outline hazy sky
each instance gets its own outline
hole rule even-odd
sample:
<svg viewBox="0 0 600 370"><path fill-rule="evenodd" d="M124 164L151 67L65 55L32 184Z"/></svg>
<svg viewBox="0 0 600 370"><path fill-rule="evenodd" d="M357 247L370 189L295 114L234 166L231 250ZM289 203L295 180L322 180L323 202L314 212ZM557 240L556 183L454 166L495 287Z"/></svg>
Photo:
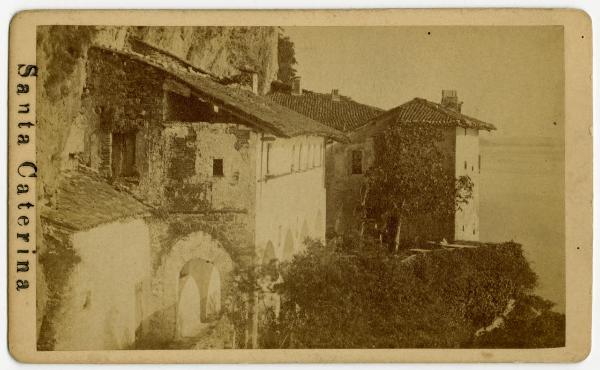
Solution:
<svg viewBox="0 0 600 370"><path fill-rule="evenodd" d="M303 88L321 92L330 92L332 88L338 88L341 94L350 96L356 101L388 109L401 104L415 97L421 97L439 103L442 89L455 89L463 103L463 113L495 124L498 129L493 136L548 136L562 139L564 124L564 104L563 27L411 27L286 27L285 31L295 43L298 73L302 78Z"/></svg>

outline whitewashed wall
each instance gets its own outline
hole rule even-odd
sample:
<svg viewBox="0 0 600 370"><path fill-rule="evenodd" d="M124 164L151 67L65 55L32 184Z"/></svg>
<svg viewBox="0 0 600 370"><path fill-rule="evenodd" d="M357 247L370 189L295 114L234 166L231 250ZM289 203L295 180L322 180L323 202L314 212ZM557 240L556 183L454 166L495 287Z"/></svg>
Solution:
<svg viewBox="0 0 600 370"><path fill-rule="evenodd" d="M142 318L139 314L140 302L136 302L136 286L149 279L151 267L150 262L150 245L148 225L141 219L129 219L99 226L90 230L77 233L72 236L73 247L82 260L76 265L70 279L69 294L59 318L55 350L77 350L124 349L134 343L135 331Z"/></svg>
<svg viewBox="0 0 600 370"><path fill-rule="evenodd" d="M479 209L480 165L479 134L477 130L456 127L456 177L468 175L474 183L473 196L467 205L463 205L462 210L456 211L455 224L455 239L460 240L479 241Z"/></svg>
<svg viewBox="0 0 600 370"><path fill-rule="evenodd" d="M325 223L326 201L324 181L324 138L316 136L301 136L292 138L269 138L258 144L257 166L256 219L256 246L258 255L261 259L267 254L267 259L274 257L280 260L287 260L292 255L303 250L305 237L325 240Z"/></svg>

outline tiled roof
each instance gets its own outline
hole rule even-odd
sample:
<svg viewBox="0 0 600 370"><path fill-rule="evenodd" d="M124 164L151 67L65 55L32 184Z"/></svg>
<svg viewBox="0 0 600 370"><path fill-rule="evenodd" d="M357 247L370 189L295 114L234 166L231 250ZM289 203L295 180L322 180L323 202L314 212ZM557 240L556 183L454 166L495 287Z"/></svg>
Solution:
<svg viewBox="0 0 600 370"><path fill-rule="evenodd" d="M228 86L218 82L206 74L196 70L192 66L182 67L181 61L171 61L167 59L151 59L138 54L103 48L99 48L146 64L163 71L188 86L196 93L222 109L240 117L251 125L279 136L286 137L292 137L302 135L315 135L328 137L345 142L349 139L341 132L282 106L265 97L257 95L243 88L234 86Z"/></svg>
<svg viewBox="0 0 600 370"><path fill-rule="evenodd" d="M351 130L363 124L367 121L382 113L382 109L367 105L355 102L351 98L339 95L339 101L332 100L331 94L326 94L303 90L302 95L293 95L289 93L278 91L271 92L267 96L275 102L304 115L338 130L345 131Z"/></svg>
<svg viewBox="0 0 600 370"><path fill-rule="evenodd" d="M414 99L388 111L370 121L368 124L386 121L396 123L425 123L442 126L453 126L483 130L496 130L496 127L492 124L484 122L461 113L444 107L441 104L432 102L421 98L414 98Z"/></svg>
<svg viewBox="0 0 600 370"><path fill-rule="evenodd" d="M62 172L53 207L42 207L40 217L46 221L56 224L71 230L80 231L89 229L102 224L113 222L121 219L149 214L150 208L135 200L132 195L124 191L119 190L107 182L97 174L89 170L79 170Z"/></svg>

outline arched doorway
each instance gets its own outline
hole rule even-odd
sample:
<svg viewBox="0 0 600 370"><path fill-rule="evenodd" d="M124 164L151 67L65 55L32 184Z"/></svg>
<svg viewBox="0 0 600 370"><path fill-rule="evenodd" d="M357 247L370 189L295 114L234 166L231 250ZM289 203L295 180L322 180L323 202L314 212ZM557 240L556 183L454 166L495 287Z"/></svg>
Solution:
<svg viewBox="0 0 600 370"><path fill-rule="evenodd" d="M189 261L185 264L180 273L179 282L179 295L177 307L177 331L179 337L192 337L198 335L206 324L217 318L221 308L221 276L217 267L212 262L198 258Z"/></svg>
<svg viewBox="0 0 600 370"><path fill-rule="evenodd" d="M300 234L300 241L299 239L300 244L299 249L303 251L306 247L306 239L310 236L308 226L306 219L303 222Z"/></svg>
<svg viewBox="0 0 600 370"><path fill-rule="evenodd" d="M218 284L220 280L220 289L221 299L216 301L220 302L221 311L226 304L224 298L231 279L231 273L233 269L233 262L225 249L209 234L198 230L181 238L171 247L169 253L161 258L161 264L153 275L151 286L152 294L157 297L157 306L154 310L147 334L151 339L158 335L166 340L177 339L180 333L178 314L181 301L181 292L185 285L185 279L181 279L192 271L196 271L198 266L191 267L201 261L216 269L216 273L210 268L204 280L209 281L210 291L216 294ZM204 289L199 282L202 279L194 279L200 293ZM204 287L205 293L204 297L208 296L209 287ZM211 309L204 312L210 313ZM200 320L205 320L202 316Z"/></svg>
<svg viewBox="0 0 600 370"><path fill-rule="evenodd" d="M323 215L321 211L322 210L318 210L315 221L315 225L314 227L315 233L315 237L318 239L323 239L324 235L323 236L324 228L324 222Z"/></svg>
<svg viewBox="0 0 600 370"><path fill-rule="evenodd" d="M263 254L262 263L263 265L267 265L271 263L272 261L277 259L275 252L274 244L270 241L268 241Z"/></svg>
<svg viewBox="0 0 600 370"><path fill-rule="evenodd" d="M283 261L290 261L292 258L295 252L294 247L294 239L291 231L288 229L286 233L284 244L283 253L282 257Z"/></svg>
<svg viewBox="0 0 600 370"><path fill-rule="evenodd" d="M207 292L206 307L206 320L209 321L216 317L220 313L221 309L221 278L220 273L217 268L213 268L210 276L209 281Z"/></svg>
<svg viewBox="0 0 600 370"><path fill-rule="evenodd" d="M193 278L189 277L184 277L182 280L182 287L179 300L177 314L179 336L182 337L193 337L199 333L202 325L200 316L201 308L201 302L199 288Z"/></svg>

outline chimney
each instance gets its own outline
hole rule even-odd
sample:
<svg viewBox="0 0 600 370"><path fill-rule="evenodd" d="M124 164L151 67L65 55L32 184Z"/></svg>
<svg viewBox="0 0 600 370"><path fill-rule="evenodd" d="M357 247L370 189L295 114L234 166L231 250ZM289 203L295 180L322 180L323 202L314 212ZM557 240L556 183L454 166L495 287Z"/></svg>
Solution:
<svg viewBox="0 0 600 370"><path fill-rule="evenodd" d="M252 92L257 95L259 94L259 88L258 77L258 73L254 72L252 74Z"/></svg>
<svg viewBox="0 0 600 370"><path fill-rule="evenodd" d="M446 108L460 113L461 111L462 102L458 101L457 91L455 90L442 90L442 94L441 105Z"/></svg>
<svg viewBox="0 0 600 370"><path fill-rule="evenodd" d="M340 101L339 89L332 89L331 96L332 101Z"/></svg>
<svg viewBox="0 0 600 370"><path fill-rule="evenodd" d="M302 95L301 79L300 76L293 76L291 82L291 91L292 95Z"/></svg>

